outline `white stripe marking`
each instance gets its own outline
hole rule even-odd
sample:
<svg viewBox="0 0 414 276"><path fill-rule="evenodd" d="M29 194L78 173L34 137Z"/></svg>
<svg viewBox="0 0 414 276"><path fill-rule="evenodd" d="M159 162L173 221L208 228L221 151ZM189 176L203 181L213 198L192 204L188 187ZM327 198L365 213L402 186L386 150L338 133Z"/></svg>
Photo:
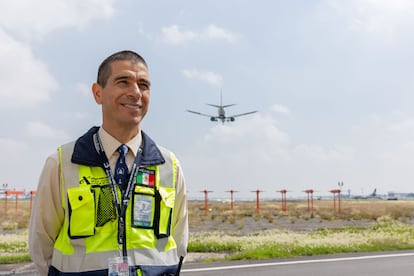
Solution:
<svg viewBox="0 0 414 276"><path fill-rule="evenodd" d="M398 254L392 254L380 255L368 256L352 257L334 258L328 259L306 260L298 261L276 262L270 263L250 264L242 265L228 266L216 267L202 268L188 269L184 269L180 272L198 272L207 271L226 270L246 268L262 267L271 266L278 266L287 265L300 264L317 263L336 262L341 261L360 260L371 259L386 258L399 257L414 256L414 253L400 253Z"/></svg>

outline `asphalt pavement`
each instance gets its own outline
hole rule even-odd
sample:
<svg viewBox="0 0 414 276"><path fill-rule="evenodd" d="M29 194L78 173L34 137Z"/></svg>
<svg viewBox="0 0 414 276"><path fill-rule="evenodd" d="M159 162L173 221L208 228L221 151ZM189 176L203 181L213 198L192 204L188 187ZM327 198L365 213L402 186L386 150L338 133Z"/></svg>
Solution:
<svg viewBox="0 0 414 276"><path fill-rule="evenodd" d="M352 253L305 257L301 257L286 259L276 259L252 261L253 260L235 261L227 261L208 263L199 262L185 263L184 262L180 276L185 276L189 275L194 276L226 275L249 276L271 276L275 275L292 276L306 275L307 276L346 276L350 275L355 276L365 276L369 275L382 276L410 276L414 275L414 250L405 250L403 251L373 252L367 253ZM20 264L14 264L0 265L0 275L38 275L36 271L33 263L22 263Z"/></svg>

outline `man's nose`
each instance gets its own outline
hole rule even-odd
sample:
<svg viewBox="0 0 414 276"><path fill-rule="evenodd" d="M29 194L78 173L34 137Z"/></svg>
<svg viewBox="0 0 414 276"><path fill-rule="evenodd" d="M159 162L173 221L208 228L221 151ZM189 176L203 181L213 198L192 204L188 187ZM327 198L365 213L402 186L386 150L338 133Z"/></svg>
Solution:
<svg viewBox="0 0 414 276"><path fill-rule="evenodd" d="M132 86L130 90L131 95L135 96L136 97L141 97L142 93L141 89L140 88L139 84L136 84L132 85Z"/></svg>

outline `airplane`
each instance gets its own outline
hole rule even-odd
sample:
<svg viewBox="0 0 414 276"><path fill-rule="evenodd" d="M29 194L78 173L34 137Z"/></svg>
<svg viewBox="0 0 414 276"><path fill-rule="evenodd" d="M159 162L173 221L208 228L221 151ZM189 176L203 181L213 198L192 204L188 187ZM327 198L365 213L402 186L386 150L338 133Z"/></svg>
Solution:
<svg viewBox="0 0 414 276"><path fill-rule="evenodd" d="M354 199L383 199L383 197L377 194L377 189L375 188L372 193L366 196L362 195L358 195L351 197Z"/></svg>
<svg viewBox="0 0 414 276"><path fill-rule="evenodd" d="M185 110L188 112L204 116L209 117L211 121L217 122L219 119L224 125L224 122L234 122L236 117L243 116L255 113L258 111L252 111L244 113L228 116L226 116L225 112L225 108L232 106L236 105L235 104L231 104L225 105L222 104L222 95L221 93L220 101L220 105L211 104L207 104L207 105L218 108L217 109L218 114L217 116L204 114L199 112L190 110Z"/></svg>

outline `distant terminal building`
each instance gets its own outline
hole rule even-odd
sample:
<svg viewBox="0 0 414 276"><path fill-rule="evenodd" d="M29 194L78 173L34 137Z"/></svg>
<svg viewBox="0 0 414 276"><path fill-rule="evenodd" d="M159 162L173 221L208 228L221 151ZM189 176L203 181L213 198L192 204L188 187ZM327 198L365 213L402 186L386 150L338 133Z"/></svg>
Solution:
<svg viewBox="0 0 414 276"><path fill-rule="evenodd" d="M387 199L390 200L407 199L414 199L414 193L400 193L392 192L388 192L388 194Z"/></svg>

